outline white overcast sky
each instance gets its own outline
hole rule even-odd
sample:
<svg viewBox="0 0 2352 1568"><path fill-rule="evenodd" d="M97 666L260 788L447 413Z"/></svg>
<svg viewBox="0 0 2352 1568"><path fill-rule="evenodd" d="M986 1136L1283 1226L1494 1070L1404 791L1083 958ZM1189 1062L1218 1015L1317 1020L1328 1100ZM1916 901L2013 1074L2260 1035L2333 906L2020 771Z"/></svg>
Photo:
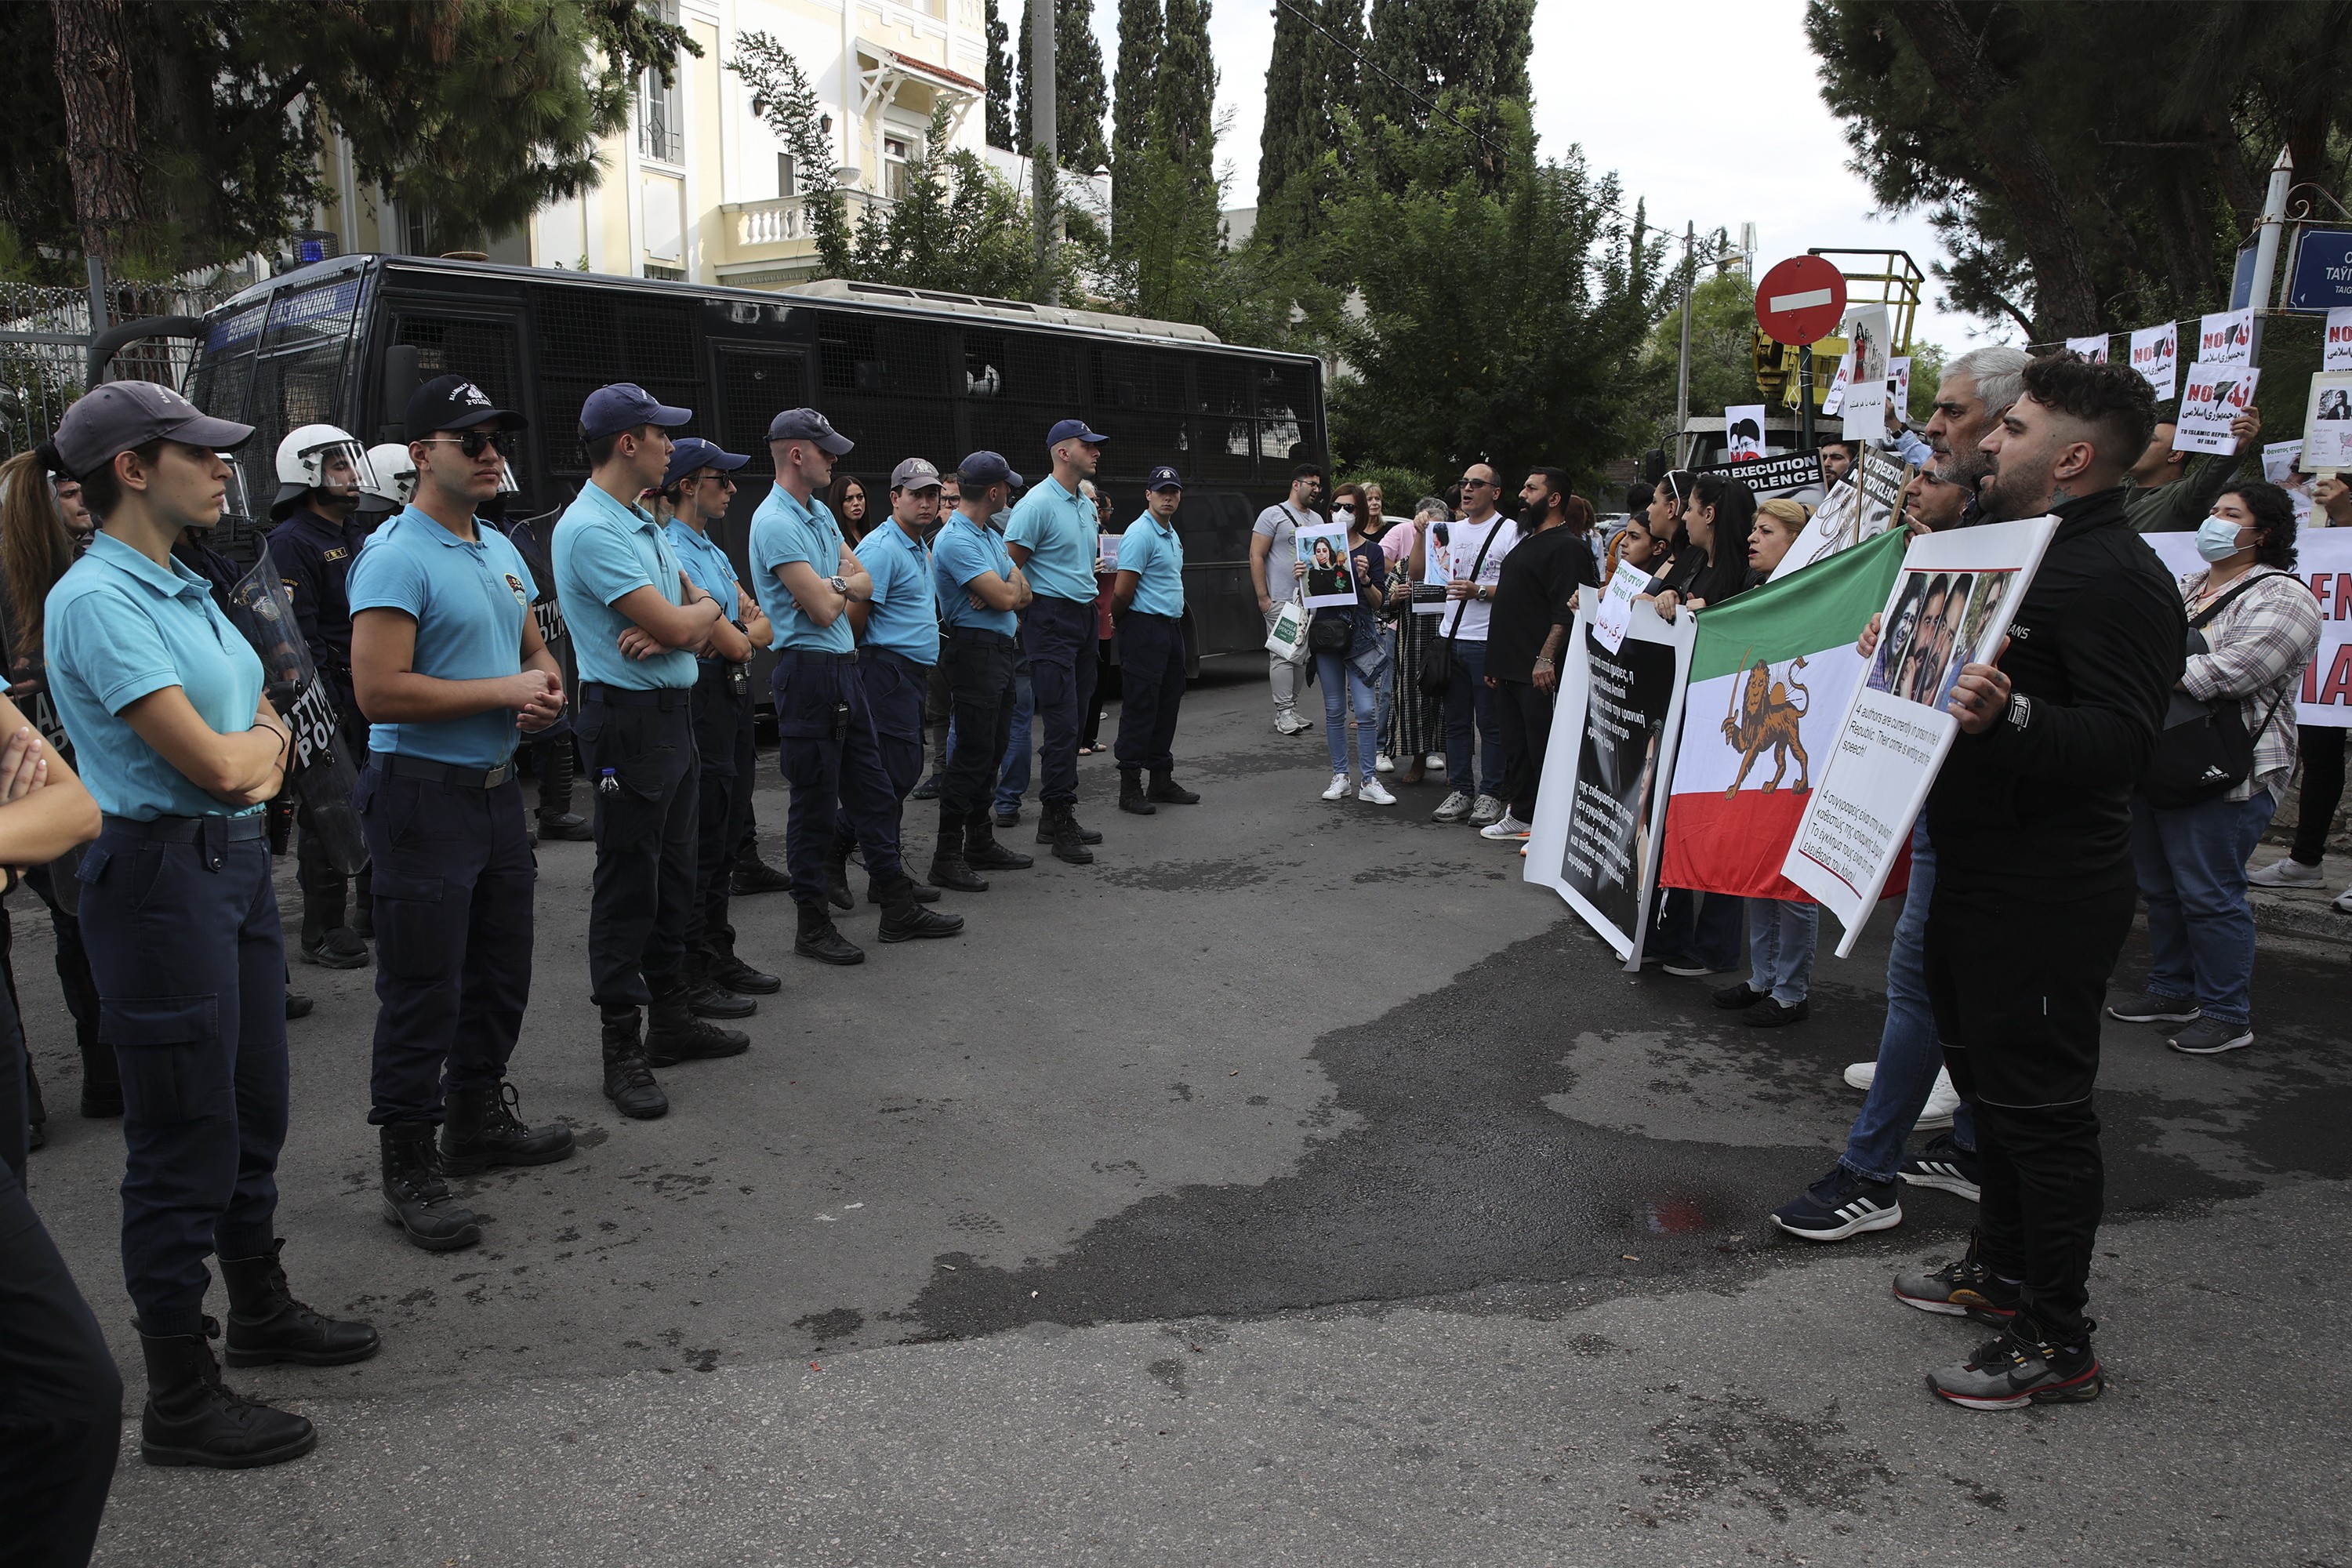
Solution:
<svg viewBox="0 0 2352 1568"><path fill-rule="evenodd" d="M1870 191L1845 165L1849 153L1837 121L1822 104L1802 29L1803 0L1538 0L1534 26L1536 121L1544 151L1555 155L1578 143L1594 173L1617 172L1629 212L1635 197L1646 198L1650 221L1678 233L1687 220L1704 232L1724 226L1737 242L1742 222L1757 224L1759 268L1814 246L1902 247L1925 268L1942 252L1923 216L1873 220ZM1255 205L1265 71L1274 33L1272 0L1215 0L1211 37L1220 73L1219 106L1233 121L1218 153L1233 173L1228 205ZM1937 310L1933 279L1927 287L1916 336L1956 353L1977 342L2006 339L1969 317ZM1116 61L1117 0L1095 0L1095 20L1107 64Z"/></svg>

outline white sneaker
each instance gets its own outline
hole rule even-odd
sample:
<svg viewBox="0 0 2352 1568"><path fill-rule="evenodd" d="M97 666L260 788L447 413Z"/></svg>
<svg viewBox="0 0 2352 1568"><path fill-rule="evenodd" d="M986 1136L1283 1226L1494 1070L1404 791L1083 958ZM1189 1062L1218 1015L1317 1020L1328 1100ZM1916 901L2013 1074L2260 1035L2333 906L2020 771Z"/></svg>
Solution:
<svg viewBox="0 0 2352 1568"><path fill-rule="evenodd" d="M1295 736L1313 727L1293 710L1277 710L1274 725L1278 732L1287 736Z"/></svg>
<svg viewBox="0 0 2352 1568"><path fill-rule="evenodd" d="M1953 1085L1948 1069L1940 1068L1920 1118L1915 1125L1917 1129L1931 1130L1950 1127L1954 1111L1961 1104L1961 1098Z"/></svg>
<svg viewBox="0 0 2352 1568"><path fill-rule="evenodd" d="M1482 794L1477 796L1468 818L1470 825L1482 828L1501 819L1507 813L1507 809L1500 800L1491 795Z"/></svg>
<svg viewBox="0 0 2352 1568"><path fill-rule="evenodd" d="M2352 887L2348 887L2332 900L2332 908L2340 912L2352 914Z"/></svg>
<svg viewBox="0 0 2352 1568"><path fill-rule="evenodd" d="M1518 819L1507 809L1499 819L1480 829L1480 837L1491 840L1517 840L1528 838L1531 831L1530 825Z"/></svg>
<svg viewBox="0 0 2352 1568"><path fill-rule="evenodd" d="M2321 884L2325 875L2323 866L2305 866L2290 856L2284 856L2268 865L2249 873L2246 879L2250 885L2264 887L2308 887Z"/></svg>
<svg viewBox="0 0 2352 1568"><path fill-rule="evenodd" d="M1446 760L1443 753L1427 753L1424 762L1425 771L1445 772L1446 767Z"/></svg>
<svg viewBox="0 0 2352 1568"><path fill-rule="evenodd" d="M1843 1078L1846 1085L1866 1093L1874 1080L1876 1064L1874 1060L1859 1062L1849 1065L1843 1071Z"/></svg>
<svg viewBox="0 0 2352 1568"><path fill-rule="evenodd" d="M1360 802L1384 806L1396 804L1396 797L1375 777L1364 779L1357 787L1356 795Z"/></svg>
<svg viewBox="0 0 2352 1568"><path fill-rule="evenodd" d="M1454 790L1448 795L1432 815L1433 820L1446 823L1461 822L1469 813L1473 805L1472 797L1461 790Z"/></svg>
<svg viewBox="0 0 2352 1568"><path fill-rule="evenodd" d="M1396 765L1393 759L1389 753L1381 752L1376 756L1376 773L1386 774L1394 771Z"/></svg>
<svg viewBox="0 0 2352 1568"><path fill-rule="evenodd" d="M1349 781L1345 773L1334 773L1328 785L1321 794L1320 798L1325 801L1338 801L1347 798L1350 792Z"/></svg>

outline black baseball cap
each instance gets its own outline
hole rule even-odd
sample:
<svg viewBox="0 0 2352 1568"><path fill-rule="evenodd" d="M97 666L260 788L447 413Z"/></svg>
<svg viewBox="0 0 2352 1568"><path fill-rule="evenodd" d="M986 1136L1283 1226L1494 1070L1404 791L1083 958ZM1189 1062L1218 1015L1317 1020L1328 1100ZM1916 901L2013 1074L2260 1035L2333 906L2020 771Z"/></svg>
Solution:
<svg viewBox="0 0 2352 1568"><path fill-rule="evenodd" d="M254 435L254 426L205 415L178 392L154 382L130 380L105 384L89 391L69 406L47 447L46 465L76 479L100 469L120 453L163 438L214 450L233 449Z"/></svg>
<svg viewBox="0 0 2352 1568"><path fill-rule="evenodd" d="M981 488L1001 483L1015 489L1022 488L1024 482L1022 476L1011 468L1003 457L993 451L982 450L971 453L958 465L957 475L961 485Z"/></svg>
<svg viewBox="0 0 2352 1568"><path fill-rule="evenodd" d="M527 422L519 413L496 407L488 396L474 382L457 374L446 374L422 384L409 401L404 415L404 435L411 442L428 439L436 430L462 431L495 419L500 429L518 430L527 427Z"/></svg>
<svg viewBox="0 0 2352 1568"><path fill-rule="evenodd" d="M771 421L766 438L771 442L781 440L806 440L814 443L829 455L836 457L845 455L853 449L855 443L836 431L824 416L813 408L802 407L781 412Z"/></svg>
<svg viewBox="0 0 2352 1568"><path fill-rule="evenodd" d="M1152 468L1144 486L1148 492L1170 489L1182 489L1183 483L1177 470L1172 467L1164 465Z"/></svg>

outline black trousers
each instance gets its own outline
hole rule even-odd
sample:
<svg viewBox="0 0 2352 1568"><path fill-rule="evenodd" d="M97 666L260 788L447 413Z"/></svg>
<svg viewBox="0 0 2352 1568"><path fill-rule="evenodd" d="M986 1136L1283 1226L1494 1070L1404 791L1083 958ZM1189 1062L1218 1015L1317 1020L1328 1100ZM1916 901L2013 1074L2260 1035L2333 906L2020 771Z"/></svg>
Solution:
<svg viewBox="0 0 2352 1568"><path fill-rule="evenodd" d="M584 684L578 729L586 771L595 788L592 831L596 847L588 939L593 998L600 1007L641 1006L677 984L698 870L698 780L689 689L622 689L593 682Z"/></svg>
<svg viewBox="0 0 2352 1568"><path fill-rule="evenodd" d="M793 788L786 835L787 873L795 903L822 903L826 894L826 855L838 822L845 817L874 881L889 885L903 876L897 835L898 797L885 768L856 654L809 653L789 648L781 651L772 679L782 772Z"/></svg>
<svg viewBox="0 0 2352 1568"><path fill-rule="evenodd" d="M78 913L68 912L60 901L50 866L27 868L23 880L48 910L55 940L55 966L67 1006L75 1025L78 1043L86 1058L96 1046L100 1008L97 988L90 973Z"/></svg>
<svg viewBox="0 0 2352 1568"><path fill-rule="evenodd" d="M1555 706L1554 694L1538 689L1531 682L1497 678L1495 691L1504 758L1504 797L1512 815L1522 822L1532 822L1544 766Z"/></svg>
<svg viewBox="0 0 2352 1568"><path fill-rule="evenodd" d="M1016 656L1014 639L993 632L961 627L943 641L941 665L947 670L955 731L961 742L950 752L941 791L943 812L957 821L967 821L990 808L995 792L1000 763L1011 742Z"/></svg>
<svg viewBox="0 0 2352 1568"><path fill-rule="evenodd" d="M535 867L520 781L510 778L492 790L386 773L392 760L378 757L361 775L355 797L374 871L377 1019L372 1052L371 1124L441 1121L448 1087L498 1081L505 1077L529 1001L533 963Z"/></svg>
<svg viewBox="0 0 2352 1568"><path fill-rule="evenodd" d="M2299 725L2298 735L2303 773L2296 829L2291 857L2305 865L2316 867L2324 858L2326 837L2345 787L2347 729Z"/></svg>
<svg viewBox="0 0 2352 1568"><path fill-rule="evenodd" d="M1122 710L1113 754L1119 769L1168 772L1173 768L1172 743L1185 684L1186 655L1182 626L1180 618L1130 611L1119 624Z"/></svg>
<svg viewBox="0 0 2352 1568"><path fill-rule="evenodd" d="M747 676L741 691L735 690L737 667L709 659L703 665L691 700L690 713L698 757L697 893L688 921L687 942L695 944L707 933L732 931L728 921L731 879L740 844L751 833L751 797L755 777L755 712Z"/></svg>
<svg viewBox="0 0 2352 1568"><path fill-rule="evenodd" d="M111 817L81 858L79 910L86 947L101 1001L100 1038L117 1048L125 1105L122 1256L127 1285L143 1331L164 1337L201 1332L209 1255L239 1259L268 1254L275 1241L276 1168L288 1127L289 1075L284 1012L286 967L268 846L259 816L205 817L194 843L156 837L188 819L143 826Z"/></svg>
<svg viewBox="0 0 2352 1568"><path fill-rule="evenodd" d="M1981 1192L1979 1220L1984 1260L2000 1276L2021 1279L2026 1308L2057 1344L2081 1343L2089 1271L2103 1207L2104 1167L2094 1098L2105 989L2132 922L2137 894L2131 880L2089 896L2051 899L2048 886L1971 876L1941 855L1923 942L1927 984L1954 1087L1975 1107Z"/></svg>
<svg viewBox="0 0 2352 1568"><path fill-rule="evenodd" d="M1073 805L1077 793L1076 753L1083 714L1093 700L1097 660L1094 605L1039 595L1032 600L1022 625L1030 662L1035 712L1044 723L1039 749L1040 800L1047 807Z"/></svg>
<svg viewBox="0 0 2352 1568"><path fill-rule="evenodd" d="M0 996L0 1563L80 1567L89 1557L117 1461L123 1384L90 1310L27 1199L22 1181L26 1154L26 1054L16 1010Z"/></svg>

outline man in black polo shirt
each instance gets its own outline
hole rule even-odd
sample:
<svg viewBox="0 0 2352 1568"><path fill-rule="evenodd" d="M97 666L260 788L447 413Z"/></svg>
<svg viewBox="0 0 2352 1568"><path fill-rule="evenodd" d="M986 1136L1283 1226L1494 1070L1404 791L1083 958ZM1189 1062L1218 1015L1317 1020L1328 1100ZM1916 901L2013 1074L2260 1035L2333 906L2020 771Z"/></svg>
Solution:
<svg viewBox="0 0 2352 1568"><path fill-rule="evenodd" d="M1505 815L1480 831L1486 839L1523 841L1528 837L1546 755L1557 689L1557 665L1574 618L1574 596L1580 587L1598 587L1597 563L1591 546L1591 510L1570 491L1566 473L1554 467L1532 468L1521 489L1524 519L1520 541L1504 559L1496 589L1486 643L1485 680L1495 690L1504 755Z"/></svg>

